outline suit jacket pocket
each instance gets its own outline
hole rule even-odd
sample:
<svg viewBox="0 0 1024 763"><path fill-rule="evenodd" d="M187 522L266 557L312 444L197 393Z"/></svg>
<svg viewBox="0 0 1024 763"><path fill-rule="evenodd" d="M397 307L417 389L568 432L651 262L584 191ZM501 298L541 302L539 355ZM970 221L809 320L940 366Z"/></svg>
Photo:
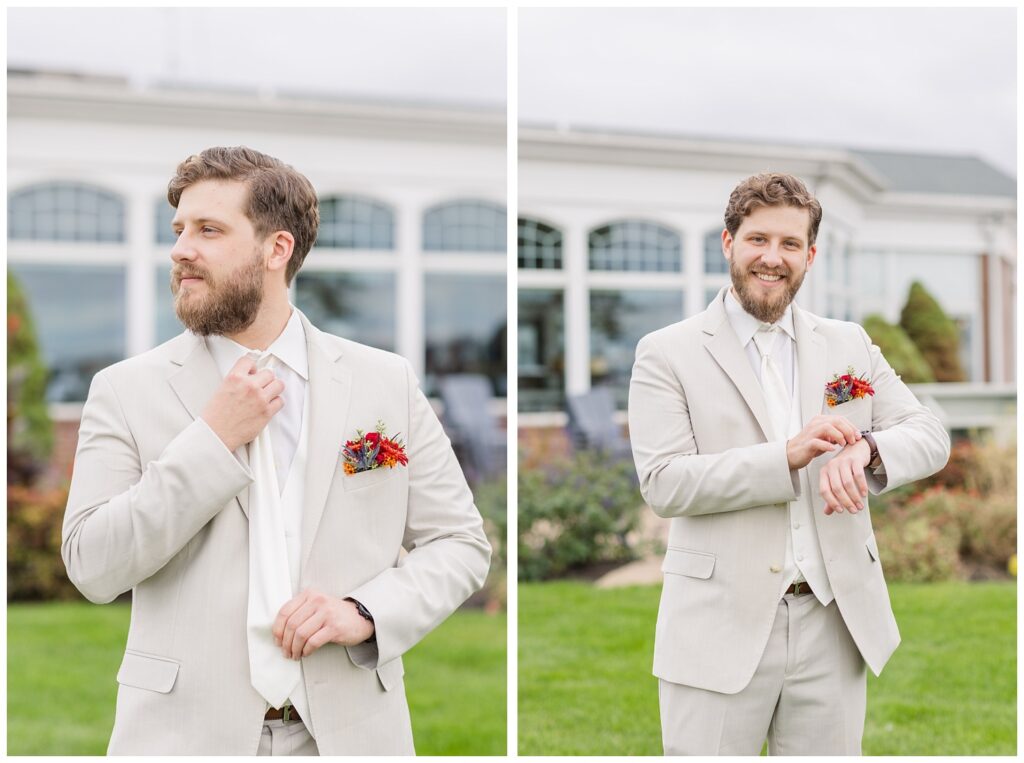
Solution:
<svg viewBox="0 0 1024 763"><path fill-rule="evenodd" d="M396 658L375 669L381 684L385 691L390 691L400 680L404 674L404 668L401 658Z"/></svg>
<svg viewBox="0 0 1024 763"><path fill-rule="evenodd" d="M139 688L166 694L170 692L175 682L180 666L179 662L165 658L153 656L127 650L117 675L117 682L122 685Z"/></svg>
<svg viewBox="0 0 1024 763"><path fill-rule="evenodd" d="M846 418L861 431L871 429L871 401L867 398L857 398L838 405L834 407L828 407L827 402L823 402L822 414L842 416Z"/></svg>
<svg viewBox="0 0 1024 763"><path fill-rule="evenodd" d="M341 483L344 489L349 491L356 490L378 484L396 476L396 470L403 467L397 466L392 468L382 467L354 474L340 474Z"/></svg>
<svg viewBox="0 0 1024 763"><path fill-rule="evenodd" d="M877 563L879 560L879 554L876 540L873 533L866 542L866 549L872 561Z"/></svg>
<svg viewBox="0 0 1024 763"><path fill-rule="evenodd" d="M717 558L713 554L685 549L668 547L662 567L662 571L666 573L680 575L702 579L708 579L711 575Z"/></svg>

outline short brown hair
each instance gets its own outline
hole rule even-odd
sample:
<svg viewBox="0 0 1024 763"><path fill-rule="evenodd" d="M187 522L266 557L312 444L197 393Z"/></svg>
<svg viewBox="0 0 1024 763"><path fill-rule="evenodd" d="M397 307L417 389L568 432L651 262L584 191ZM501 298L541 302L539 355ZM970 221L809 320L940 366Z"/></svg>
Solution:
<svg viewBox="0 0 1024 763"><path fill-rule="evenodd" d="M244 212L253 225L257 235L262 237L279 230L288 231L294 238L293 252L286 268L286 284L290 284L316 239L319 222L318 198L315 190L308 179L292 167L273 157L246 147L212 147L189 157L180 163L168 185L167 198L172 207L177 208L182 192L191 185L204 180L244 181L248 189L248 199Z"/></svg>
<svg viewBox="0 0 1024 763"><path fill-rule="evenodd" d="M734 237L744 218L757 208L763 206L789 206L808 210L810 215L808 238L808 246L814 245L822 216L822 209L820 204L810 193L800 179L792 175L781 173L763 173L749 177L740 183L731 193L724 217L725 226L730 235Z"/></svg>

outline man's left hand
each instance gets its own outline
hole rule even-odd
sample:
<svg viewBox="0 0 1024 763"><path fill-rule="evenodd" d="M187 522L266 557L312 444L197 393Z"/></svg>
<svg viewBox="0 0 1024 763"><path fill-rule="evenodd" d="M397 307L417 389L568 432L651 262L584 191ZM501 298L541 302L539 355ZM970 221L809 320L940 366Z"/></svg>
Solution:
<svg viewBox="0 0 1024 763"><path fill-rule="evenodd" d="M824 513L828 515L846 510L853 515L864 508L863 500L868 494L867 482L863 472L870 459L870 447L865 439L860 439L855 444L847 446L821 469L819 480L819 492L825 503Z"/></svg>
<svg viewBox="0 0 1024 763"><path fill-rule="evenodd" d="M285 604L281 609L272 627L273 636L287 658L296 659L307 656L326 643L337 643L344 646L351 646L364 642L374 634L374 624L359 614L354 602L330 596L311 589L307 589Z"/></svg>

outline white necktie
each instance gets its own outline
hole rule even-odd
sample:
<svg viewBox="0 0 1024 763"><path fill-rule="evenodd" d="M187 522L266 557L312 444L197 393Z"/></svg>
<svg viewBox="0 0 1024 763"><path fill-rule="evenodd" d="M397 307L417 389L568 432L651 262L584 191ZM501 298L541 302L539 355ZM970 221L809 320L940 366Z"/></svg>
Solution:
<svg viewBox="0 0 1024 763"><path fill-rule="evenodd" d="M777 337L781 335L781 331L777 326L764 324L754 335L754 340L761 355L761 383L773 429L773 440L787 440L792 400L782 376L779 366L771 354Z"/></svg>
<svg viewBox="0 0 1024 763"><path fill-rule="evenodd" d="M256 479L250 490L249 513L249 589L247 619L247 635L252 686L275 708L282 708L301 678L300 662L285 657L274 641L271 628L281 607L292 598L284 519L270 432L269 422L250 444L250 466ZM274 357L266 353L252 353L258 369L271 368L274 364Z"/></svg>

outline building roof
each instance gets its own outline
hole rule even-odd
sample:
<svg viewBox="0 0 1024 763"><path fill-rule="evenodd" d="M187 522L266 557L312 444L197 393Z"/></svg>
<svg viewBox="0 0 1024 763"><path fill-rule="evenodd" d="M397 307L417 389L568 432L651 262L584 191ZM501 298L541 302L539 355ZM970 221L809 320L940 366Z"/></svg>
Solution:
<svg viewBox="0 0 1024 763"><path fill-rule="evenodd" d="M889 190L896 192L926 193L1017 197L1016 180L978 157L851 149L850 153L865 162L882 176L889 183Z"/></svg>

